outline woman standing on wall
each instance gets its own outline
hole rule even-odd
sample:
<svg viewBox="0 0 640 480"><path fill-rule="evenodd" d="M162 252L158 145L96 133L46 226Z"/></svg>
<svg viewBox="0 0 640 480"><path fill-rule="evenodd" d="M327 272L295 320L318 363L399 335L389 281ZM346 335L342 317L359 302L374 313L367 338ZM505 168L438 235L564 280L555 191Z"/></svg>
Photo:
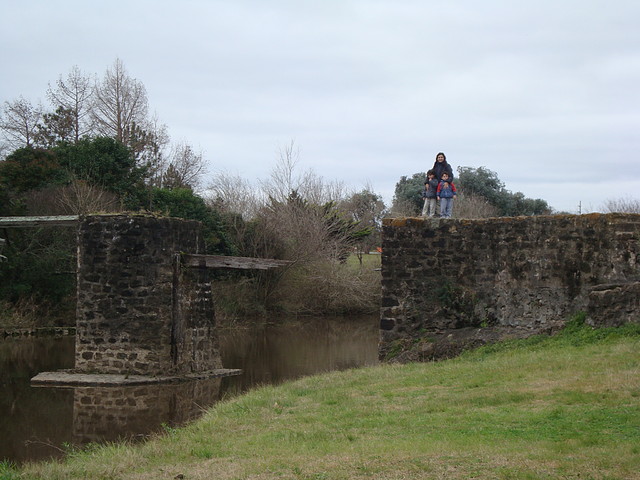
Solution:
<svg viewBox="0 0 640 480"><path fill-rule="evenodd" d="M448 182L452 182L453 178L453 173L451 165L446 161L446 156L442 151L436 154L436 159L432 169L427 172L427 178L425 178L425 189L426 185L429 181L428 175L431 173L435 175L435 181L437 186L442 179L442 175L446 173L448 176ZM423 207L423 217L427 204L425 200L425 207ZM437 207L434 205L434 210L438 211Z"/></svg>
<svg viewBox="0 0 640 480"><path fill-rule="evenodd" d="M448 173L449 181L453 181L454 176L451 165L447 162L445 154L443 152L439 152L436 156L436 160L432 169L435 173L436 177L439 181L442 180L442 173Z"/></svg>

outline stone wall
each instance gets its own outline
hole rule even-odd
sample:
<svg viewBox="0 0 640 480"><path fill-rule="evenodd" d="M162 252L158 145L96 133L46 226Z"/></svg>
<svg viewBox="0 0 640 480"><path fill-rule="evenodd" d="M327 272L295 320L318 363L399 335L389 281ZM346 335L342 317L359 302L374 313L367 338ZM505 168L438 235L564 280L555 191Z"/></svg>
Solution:
<svg viewBox="0 0 640 480"><path fill-rule="evenodd" d="M81 218L78 229L77 318L75 367L77 373L121 373L145 375L179 375L221 368L208 270L195 268L181 269L178 252L205 253L199 222L139 215L96 215Z"/></svg>
<svg viewBox="0 0 640 480"><path fill-rule="evenodd" d="M534 333L551 332L561 327L571 316L580 311L588 312L588 321L598 325L615 324L624 316L625 320L639 322L638 297L640 274L640 214L590 214L464 220L424 219L418 218L384 219L383 227L381 333L380 358L400 357L406 360L422 360L455 354L462 348L510 336L526 336ZM620 305L615 312L609 308L612 304Z"/></svg>

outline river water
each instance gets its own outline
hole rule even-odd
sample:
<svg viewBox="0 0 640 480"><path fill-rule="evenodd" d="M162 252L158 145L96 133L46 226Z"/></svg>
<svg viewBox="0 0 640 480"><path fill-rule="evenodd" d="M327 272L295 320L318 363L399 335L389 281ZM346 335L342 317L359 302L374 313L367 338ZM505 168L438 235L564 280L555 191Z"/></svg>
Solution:
<svg viewBox="0 0 640 480"><path fill-rule="evenodd" d="M7 460L17 464L61 456L75 446L125 439L137 441L164 429L179 426L198 418L206 408L223 398L234 396L259 385L274 384L311 374L377 364L378 315L360 317L328 317L280 320L276 322L220 329L220 346L224 368L239 368L244 371L241 375L227 378L202 380L172 385L55 388L30 386L30 379L38 373L73 367L75 341L73 337L29 337L0 339L0 461Z"/></svg>

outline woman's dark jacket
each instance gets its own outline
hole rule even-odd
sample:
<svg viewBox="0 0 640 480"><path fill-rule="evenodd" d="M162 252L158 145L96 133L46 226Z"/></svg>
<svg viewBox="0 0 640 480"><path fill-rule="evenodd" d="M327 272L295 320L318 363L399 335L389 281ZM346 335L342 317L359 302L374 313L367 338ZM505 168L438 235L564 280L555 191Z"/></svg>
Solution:
<svg viewBox="0 0 640 480"><path fill-rule="evenodd" d="M452 181L454 177L453 176L452 168L450 164L448 164L446 160L441 163L436 160L432 169L435 173L436 178L441 181L442 174L446 172L449 176L449 180Z"/></svg>

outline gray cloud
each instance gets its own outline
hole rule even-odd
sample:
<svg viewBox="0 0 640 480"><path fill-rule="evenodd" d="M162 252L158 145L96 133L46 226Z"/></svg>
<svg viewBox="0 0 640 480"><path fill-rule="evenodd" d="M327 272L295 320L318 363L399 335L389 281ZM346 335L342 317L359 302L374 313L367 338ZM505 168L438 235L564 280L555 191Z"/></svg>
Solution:
<svg viewBox="0 0 640 480"><path fill-rule="evenodd" d="M239 0L235 2L211 1L16 2L0 0L3 12L0 29L3 68L2 101L22 95L34 101L45 96L46 86L75 65L100 77L118 56L129 72L147 86L150 103L175 139L183 139L203 149L214 170L230 170L248 178L265 178L277 155L278 147L294 139L301 149L301 166L360 189L367 181L389 201L398 177L426 170L437 151L444 150L454 166L486 167L498 173L508 189L544 199L559 210L576 211L578 203L591 210L599 209L606 198L636 194L640 189L640 173L636 156L640 146L640 34L635 24L640 15L640 4L634 1L539 1L535 3L457 0L451 2L336 0L321 2ZM624 183L608 180L623 177Z"/></svg>

